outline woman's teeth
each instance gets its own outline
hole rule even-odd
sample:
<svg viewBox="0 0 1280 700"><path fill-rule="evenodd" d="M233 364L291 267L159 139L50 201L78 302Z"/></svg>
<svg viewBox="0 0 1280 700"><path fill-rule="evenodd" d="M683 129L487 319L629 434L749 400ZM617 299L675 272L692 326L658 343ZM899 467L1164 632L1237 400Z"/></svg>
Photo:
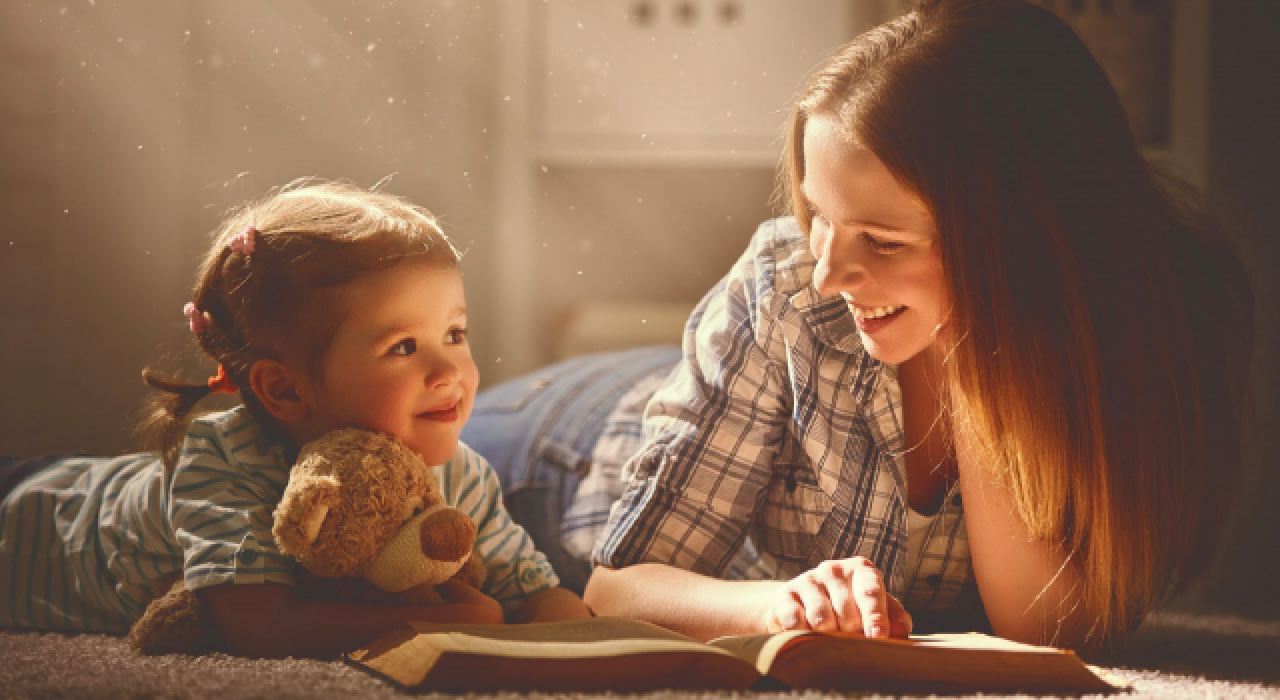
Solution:
<svg viewBox="0 0 1280 700"><path fill-rule="evenodd" d="M901 305L896 306L887 306L870 309L864 309L860 307L853 307L853 313L856 319L861 320L881 318L897 312L905 307Z"/></svg>

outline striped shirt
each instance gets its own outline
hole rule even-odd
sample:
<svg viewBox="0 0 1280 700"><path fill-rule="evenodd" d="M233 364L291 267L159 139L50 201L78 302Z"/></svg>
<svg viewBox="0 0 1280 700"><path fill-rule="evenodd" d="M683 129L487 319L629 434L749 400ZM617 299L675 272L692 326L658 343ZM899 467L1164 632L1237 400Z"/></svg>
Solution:
<svg viewBox="0 0 1280 700"><path fill-rule="evenodd" d="M0 626L122 633L138 618L168 575L180 573L191 590L220 584L293 583L296 561L280 552L271 533L274 510L287 483L290 469L283 445L270 441L257 420L243 406L193 420L169 484L159 457L151 452L112 458L77 457L63 460L20 483L0 504ZM445 502L469 515L478 526L476 550L490 572L484 589L510 613L539 590L559 584L554 572L523 529L512 522L503 506L497 477L484 459L461 443L453 458L437 468Z"/></svg>
<svg viewBox="0 0 1280 700"><path fill-rule="evenodd" d="M918 566L907 581L908 534L901 400L896 367L876 360L862 346L852 314L841 297L819 295L811 284L815 261L794 218L764 222L733 269L701 300L685 328L682 361L648 404L644 417L644 442L621 470L621 493L603 526L592 556L595 563L619 568L642 562L657 562L726 579L746 546L755 546L760 564L776 579L789 579L827 560L864 555L885 573L889 590L911 610L947 610L973 581L958 484L954 483L922 541Z"/></svg>

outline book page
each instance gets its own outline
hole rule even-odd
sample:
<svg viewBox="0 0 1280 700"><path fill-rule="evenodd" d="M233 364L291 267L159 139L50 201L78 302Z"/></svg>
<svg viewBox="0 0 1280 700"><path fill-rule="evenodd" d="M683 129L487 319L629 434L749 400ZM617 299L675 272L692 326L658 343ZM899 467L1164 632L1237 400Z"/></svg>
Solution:
<svg viewBox="0 0 1280 700"><path fill-rule="evenodd" d="M470 625L413 623L345 656L348 662L405 687L454 691L539 690L571 691L640 690L674 687L746 689L759 677L753 667L727 652L644 622L613 618L591 619L517 625Z"/></svg>
<svg viewBox="0 0 1280 700"><path fill-rule="evenodd" d="M509 625L477 625L413 622L407 624L418 634L452 633L487 639L538 642L589 642L605 640L639 639L662 640L702 645L688 637L647 622L624 618L602 616L582 619Z"/></svg>
<svg viewBox="0 0 1280 700"><path fill-rule="evenodd" d="M775 634L743 635L726 636L711 640L707 644L728 652L750 664L762 675L768 675L768 670L779 652L784 649L795 639L802 636L820 634L807 631L791 631Z"/></svg>

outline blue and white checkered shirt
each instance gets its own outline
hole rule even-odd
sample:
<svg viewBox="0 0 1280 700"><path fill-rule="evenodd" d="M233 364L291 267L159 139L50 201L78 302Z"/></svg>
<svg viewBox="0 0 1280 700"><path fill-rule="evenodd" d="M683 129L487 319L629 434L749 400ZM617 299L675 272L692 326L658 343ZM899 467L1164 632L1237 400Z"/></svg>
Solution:
<svg viewBox="0 0 1280 700"><path fill-rule="evenodd" d="M908 541L901 399L896 367L876 361L862 346L852 314L840 296L821 297L811 284L815 262L802 231L792 217L763 223L732 270L699 304L685 328L682 361L646 406L643 439L626 448L635 453L621 470L621 496L612 506L592 555L594 563L617 569L641 562L659 562L723 579L742 574L741 557L746 546L771 579L789 579L828 560L864 555L885 572L889 590L911 610L947 610L971 580L969 551L957 481L924 538L917 571L906 572Z"/></svg>

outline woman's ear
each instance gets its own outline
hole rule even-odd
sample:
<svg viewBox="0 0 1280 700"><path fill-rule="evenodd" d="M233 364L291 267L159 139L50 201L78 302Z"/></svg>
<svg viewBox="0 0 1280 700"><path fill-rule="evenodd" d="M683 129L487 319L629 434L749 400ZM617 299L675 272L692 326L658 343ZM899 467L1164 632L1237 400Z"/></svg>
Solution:
<svg viewBox="0 0 1280 700"><path fill-rule="evenodd" d="M263 406L272 416L286 424L296 423L308 415L309 406L305 396L304 378L285 364L273 359L261 359L256 361L250 370L249 377L252 390Z"/></svg>

